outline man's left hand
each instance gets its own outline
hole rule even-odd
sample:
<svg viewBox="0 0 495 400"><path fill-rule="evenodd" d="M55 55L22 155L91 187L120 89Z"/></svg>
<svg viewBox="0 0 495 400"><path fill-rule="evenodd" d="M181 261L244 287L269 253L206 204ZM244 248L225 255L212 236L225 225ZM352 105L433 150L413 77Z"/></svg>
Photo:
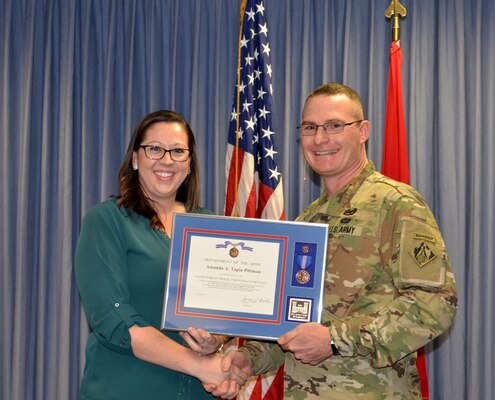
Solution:
<svg viewBox="0 0 495 400"><path fill-rule="evenodd" d="M286 333L277 340L282 349L294 353L295 358L304 363L315 365L328 358L332 355L331 338L328 328L316 322L311 322L298 325L296 328Z"/></svg>

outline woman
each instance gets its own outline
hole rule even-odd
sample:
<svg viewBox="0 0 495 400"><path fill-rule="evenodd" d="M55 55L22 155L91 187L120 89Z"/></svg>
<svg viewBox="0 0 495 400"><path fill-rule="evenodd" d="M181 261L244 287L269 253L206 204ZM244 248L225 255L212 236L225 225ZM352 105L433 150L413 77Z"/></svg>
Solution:
<svg viewBox="0 0 495 400"><path fill-rule="evenodd" d="M220 370L221 355L201 356L218 351L225 338L209 335L206 331L190 328L188 333L164 333L160 331L161 316L172 225L173 213L178 212L212 213L199 207L199 172L193 132L182 116L174 111L157 111L146 116L135 130L118 173L119 196L92 207L84 218L75 258L76 277L85 311L92 331L86 345L86 363L80 389L80 399L213 399L201 386L201 382L229 387L232 393L237 391L239 385ZM181 335L190 348L182 346Z"/></svg>

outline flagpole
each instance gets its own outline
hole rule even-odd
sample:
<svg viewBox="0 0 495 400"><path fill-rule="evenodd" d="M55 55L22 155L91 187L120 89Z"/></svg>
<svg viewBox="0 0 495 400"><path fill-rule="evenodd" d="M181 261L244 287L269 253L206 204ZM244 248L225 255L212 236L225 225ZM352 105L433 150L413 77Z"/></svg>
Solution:
<svg viewBox="0 0 495 400"><path fill-rule="evenodd" d="M272 68L270 54L269 31L265 11L264 0L238 0L240 4L240 28L238 37L236 86L233 91L232 112L229 121L226 156L226 184L225 215L239 217L281 220L285 219L283 199L283 188L282 175L278 165L277 132L272 115L273 107L272 84ZM237 400L282 400L284 384L283 365L276 371L250 378L238 394ZM231 342L233 349L242 343L241 337L236 344Z"/></svg>
<svg viewBox="0 0 495 400"><path fill-rule="evenodd" d="M235 184L233 216L239 217L238 198L238 193L239 175L238 171L239 165L239 136L240 114L240 104L241 66L241 47L243 24L244 16L247 0L242 0L240 11L240 24L238 42L237 70L237 82L236 105L236 141L234 149L235 179Z"/></svg>
<svg viewBox="0 0 495 400"><path fill-rule="evenodd" d="M400 45L400 30L399 17L406 15L406 10L399 0L392 0L385 13L386 18L393 18L392 37L392 42L390 46L390 61L386 105L384 147L382 163L382 173L387 176L404 183L409 184L409 173L405 119L403 100L402 83L402 53Z"/></svg>
<svg viewBox="0 0 495 400"><path fill-rule="evenodd" d="M384 155L382 165L382 173L402 182L409 184L409 170L406 143L406 138L403 103L402 102L402 54L400 46L400 17L406 17L406 10L399 0L392 0L389 6L385 12L385 17L393 19L392 30L392 43L390 49L390 58L389 85L387 93L387 105L385 127L385 134ZM417 356L416 365L419 376L422 399L429 400L429 388L426 361L425 349L422 347L417 350Z"/></svg>
<svg viewBox="0 0 495 400"><path fill-rule="evenodd" d="M399 17L406 17L406 11L405 7L401 4L399 0L392 0L389 6L385 12L385 16L388 18L393 18L392 33L392 41L396 42L400 40L400 22Z"/></svg>

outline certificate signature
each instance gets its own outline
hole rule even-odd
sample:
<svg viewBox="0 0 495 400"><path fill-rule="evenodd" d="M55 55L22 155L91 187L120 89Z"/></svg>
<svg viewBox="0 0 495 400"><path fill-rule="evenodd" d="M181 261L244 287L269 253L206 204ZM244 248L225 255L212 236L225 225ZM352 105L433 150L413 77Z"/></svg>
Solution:
<svg viewBox="0 0 495 400"><path fill-rule="evenodd" d="M261 303L268 304L273 304L273 300L267 297L253 297L255 298L247 297L243 297L240 303L247 306L251 304L252 305Z"/></svg>

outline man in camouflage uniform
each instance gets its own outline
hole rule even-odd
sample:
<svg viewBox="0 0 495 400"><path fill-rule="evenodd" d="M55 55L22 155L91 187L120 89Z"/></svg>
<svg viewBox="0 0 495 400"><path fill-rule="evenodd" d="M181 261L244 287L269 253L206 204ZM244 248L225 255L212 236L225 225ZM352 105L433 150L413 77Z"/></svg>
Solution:
<svg viewBox="0 0 495 400"><path fill-rule="evenodd" d="M440 231L432 213L421 196L411 187L388 178L376 171L372 162L367 159L365 144L369 136L370 122L364 119L361 101L357 93L343 85L331 83L315 89L306 99L300 128L302 150L311 168L323 178L325 190L321 197L306 208L296 220L329 224L329 237L322 322L302 324L278 339L278 344L249 341L238 351L227 354L225 361L255 374L260 374L284 364L285 379L284 400L325 399L340 400L355 399L378 400L421 399L419 376L416 366L416 351L448 329L456 313L457 295L455 280Z"/></svg>

